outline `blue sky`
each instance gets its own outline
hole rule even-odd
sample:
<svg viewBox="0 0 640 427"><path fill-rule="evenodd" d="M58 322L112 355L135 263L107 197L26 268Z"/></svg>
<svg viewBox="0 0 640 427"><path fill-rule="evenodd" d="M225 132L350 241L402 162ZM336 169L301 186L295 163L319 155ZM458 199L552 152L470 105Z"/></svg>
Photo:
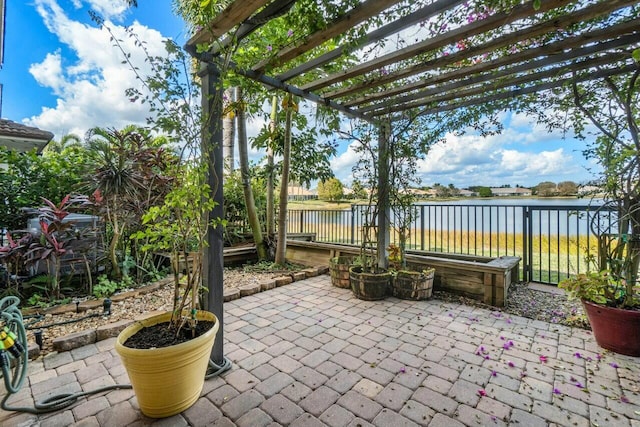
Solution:
<svg viewBox="0 0 640 427"><path fill-rule="evenodd" d="M90 128L95 126L119 128L131 123L143 124L147 113L141 105L130 103L123 90L136 85L133 73L120 63L122 54L112 46L107 32L96 27L89 17L88 10L94 9L107 19L109 25L124 36L124 26L133 26L152 52L162 53L161 39L169 37L183 45L188 37L184 23L172 13L171 0L139 0L137 8L126 9L120 0L26 0L7 2L5 50L4 64L0 72L0 81L3 85L2 118L52 131L57 139L68 133L75 133L81 136ZM484 138L470 132L460 137L449 135L446 143L434 146L426 158L419 162L419 172L423 185L452 183L460 188L472 185L500 186L504 184L532 186L542 181L558 182L568 180L582 183L594 178L587 170L590 166L580 152L585 143L569 137L562 139L560 134L548 134L542 126L532 125L528 118L505 113L502 117L505 129L501 135ZM351 148L344 142L332 164L336 176L344 182L350 182L351 168L358 158ZM249 134L261 127L262 122L249 125ZM261 153L252 153L255 160Z"/></svg>

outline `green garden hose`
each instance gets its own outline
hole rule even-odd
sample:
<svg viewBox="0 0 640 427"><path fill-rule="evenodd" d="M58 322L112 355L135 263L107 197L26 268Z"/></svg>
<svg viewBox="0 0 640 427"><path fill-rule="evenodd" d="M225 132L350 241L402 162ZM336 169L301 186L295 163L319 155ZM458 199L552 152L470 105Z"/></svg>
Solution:
<svg viewBox="0 0 640 427"><path fill-rule="evenodd" d="M34 407L12 407L6 404L11 395L19 391L25 381L28 364L28 344L22 314L18 307L20 300L13 295L0 299L0 363L1 373L7 393L0 403L2 410L40 414L60 410L74 403L81 397L116 389L129 389L133 387L129 384L117 384L103 387L90 391L75 393L67 393L53 396L41 402L35 402ZM232 367L230 361L225 357L222 366L209 361L210 370L204 378L208 379L221 374Z"/></svg>

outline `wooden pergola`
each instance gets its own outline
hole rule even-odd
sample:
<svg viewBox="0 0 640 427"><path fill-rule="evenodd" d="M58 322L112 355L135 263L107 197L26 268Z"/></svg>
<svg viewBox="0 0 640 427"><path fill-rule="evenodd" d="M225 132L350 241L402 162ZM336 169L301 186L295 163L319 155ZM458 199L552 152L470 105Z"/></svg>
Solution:
<svg viewBox="0 0 640 427"><path fill-rule="evenodd" d="M235 66L232 56L229 66L234 72L273 88L281 90L380 126L379 149L384 150L391 123L404 115L427 116L441 112L511 100L517 97L557 88L574 80L590 80L633 72L638 66L631 53L640 47L640 2L636 0L526 0L502 10L492 10L427 31L428 22L446 22L442 17L463 16L470 8L465 0L425 0L412 2L393 0L366 0L342 15L328 17L315 32L295 35L289 44L275 48L255 63L244 67ZM187 42L186 50L203 62L203 107L215 117L207 132L211 159L221 159L222 101L217 58L230 46L241 46L252 33L295 8L299 0L235 0ZM222 277L222 237L220 229L210 233L207 277ZM388 201L379 218L378 252L383 255L388 244ZM218 286L210 283L209 307L222 320L222 280ZM353 30L379 17L385 17L367 33L354 38ZM212 353L215 361L222 361L222 335ZM222 184L217 182L219 208L212 216L222 216ZM215 176L222 177L222 160L210 164ZM405 41L393 49L387 48L393 38ZM337 59L352 65L336 67ZM386 48L375 47L386 41ZM403 6L406 13L396 14Z"/></svg>

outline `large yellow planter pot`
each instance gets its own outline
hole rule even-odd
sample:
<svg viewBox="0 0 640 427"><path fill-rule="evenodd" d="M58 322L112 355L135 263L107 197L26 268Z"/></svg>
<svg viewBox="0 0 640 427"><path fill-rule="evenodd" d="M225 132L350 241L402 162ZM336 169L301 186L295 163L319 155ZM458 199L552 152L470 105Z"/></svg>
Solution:
<svg viewBox="0 0 640 427"><path fill-rule="evenodd" d="M170 312L151 317L126 327L117 337L115 348L128 374L140 408L145 415L154 418L163 418L177 414L187 409L196 402L201 393L212 347L220 324L214 313L198 310L197 319L201 321L214 321L215 325L203 335L189 341L168 347L152 349L134 349L123 346L126 340L144 327L170 321L171 317Z"/></svg>

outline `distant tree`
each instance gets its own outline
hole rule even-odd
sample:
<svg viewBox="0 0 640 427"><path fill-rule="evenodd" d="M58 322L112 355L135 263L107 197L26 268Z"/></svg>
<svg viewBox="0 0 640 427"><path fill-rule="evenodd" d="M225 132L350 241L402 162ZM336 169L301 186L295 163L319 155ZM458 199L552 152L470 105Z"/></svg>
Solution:
<svg viewBox="0 0 640 427"><path fill-rule="evenodd" d="M493 194L491 188L482 186L478 186L480 187L474 187L478 189L476 191L480 197L489 197L493 196Z"/></svg>
<svg viewBox="0 0 640 427"><path fill-rule="evenodd" d="M352 198L355 199L364 199L367 197L367 193L361 182L358 180L354 180L352 184Z"/></svg>
<svg viewBox="0 0 640 427"><path fill-rule="evenodd" d="M339 200L344 197L343 187L342 183L336 178L331 178L325 181L320 181L318 185L318 197L322 200L335 201Z"/></svg>
<svg viewBox="0 0 640 427"><path fill-rule="evenodd" d="M557 195L557 187L555 183L548 181L547 181L539 183L536 187L538 197L549 197Z"/></svg>
<svg viewBox="0 0 640 427"><path fill-rule="evenodd" d="M571 181L564 181L557 184L558 195L565 196L572 196L577 194L578 192L578 186L575 182Z"/></svg>
<svg viewBox="0 0 640 427"><path fill-rule="evenodd" d="M451 196L451 192L450 188L444 186L438 183L435 183L433 187L436 191L436 196L439 197L449 197Z"/></svg>

